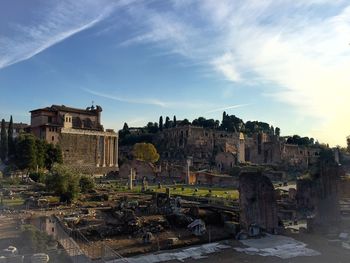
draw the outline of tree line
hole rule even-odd
[[[262,132],[279,136],[280,134],[280,128],[275,128],[267,123],[256,121],[249,121],[245,122],[234,115],[229,115],[224,111],[221,121],[213,119],[207,119],[203,117],[198,117],[191,122],[187,119],[181,120],[177,120],[175,114],[172,119],[166,115],[165,119],[161,115],[158,122],[148,122],[146,126],[138,128],[130,128],[126,122],[123,127],[119,132],[120,145],[132,145],[136,143],[147,142],[152,142],[153,135],[165,129],[190,125],[211,129],[233,132],[243,132],[249,136],[258,132]]]

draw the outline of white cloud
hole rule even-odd
[[[61,41],[75,34],[93,26],[97,23],[104,19],[116,8],[126,5],[131,1],[112,2],[103,0],[98,2],[90,0],[77,0],[73,1],[65,0],[53,2],[44,2],[37,6],[36,13],[32,14],[28,12],[30,19],[25,25],[14,18],[14,21],[8,21],[8,29],[0,34],[0,69],[13,64],[30,58]]]
[[[273,100],[281,101],[296,109],[299,116],[307,116],[312,120],[318,119],[321,124],[310,132],[321,140],[334,144],[344,144],[346,135],[350,133],[350,123],[345,121],[350,115],[350,109],[347,105],[350,98],[350,90],[348,86],[350,82],[350,5],[347,1],[305,0],[251,0],[233,1],[225,0],[219,1],[213,0],[191,1],[186,4],[182,1],[174,0],[174,10],[160,11],[147,7],[145,22],[139,29],[140,35],[132,40],[138,43],[153,43],[171,52],[176,52],[191,60],[200,62],[210,67],[228,81],[236,83],[244,82],[270,84],[268,90],[262,91]]]
[[[226,54],[213,60],[212,64],[217,71],[222,74],[229,80],[235,82],[240,81],[240,75],[236,68],[234,59],[232,54],[230,53],[226,53]]]
[[[239,108],[244,107],[251,105],[252,104],[239,104],[235,105],[227,106],[224,107],[213,109],[206,112],[204,113],[206,114],[208,113],[221,112],[226,110]]]
[[[134,104],[139,104],[155,106],[163,108],[172,109],[198,109],[196,110],[204,109],[206,108],[216,106],[210,103],[209,103],[193,101],[171,101],[154,98],[129,98],[113,95],[115,94],[109,94],[102,92],[83,88],[84,91],[96,96],[117,101],[122,102]]]

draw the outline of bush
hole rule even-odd
[[[88,176],[82,176],[79,181],[79,183],[81,190],[82,193],[87,193],[95,189],[95,183],[93,178]]]
[[[31,179],[36,182],[39,183],[45,183],[46,175],[44,172],[33,172],[29,174],[30,179]]]
[[[80,176],[67,167],[63,165],[55,164],[50,172],[47,176],[45,181],[47,189],[50,191],[52,191],[60,197],[61,201],[66,201],[69,203],[73,201],[77,197],[80,192],[79,182]]]

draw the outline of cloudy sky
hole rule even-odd
[[[34,0],[3,0],[0,5],[0,118],[8,118],[12,114],[17,122],[29,122],[29,110],[54,104],[61,104],[84,108],[93,102],[103,107],[103,122],[105,127],[119,129],[125,121],[131,126],[143,125],[150,121],[157,121],[160,115],[192,119],[199,116],[221,119],[223,109],[246,120],[261,120],[280,127],[283,135],[297,134],[314,137],[332,145],[344,145],[346,136],[350,133],[350,47],[350,4],[348,0],[150,0],[64,0],[56,1]]]

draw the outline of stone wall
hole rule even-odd
[[[274,187],[270,180],[265,176],[258,172],[245,172],[240,174],[239,183],[239,193],[240,197],[239,199],[241,212],[240,215],[240,223],[242,228],[248,231],[250,226],[255,224],[269,233],[276,233],[278,227],[277,204]]]
[[[97,174],[104,174],[118,170],[118,166],[117,159],[118,161],[117,147],[115,144],[117,141],[117,137],[112,137],[102,136],[105,133],[87,133],[83,134],[79,133],[66,132],[61,133],[59,137],[59,144],[62,150],[63,160],[65,164],[84,173]],[[116,141],[113,145],[109,138],[114,138]],[[109,149],[114,149],[113,153],[108,152]]]

